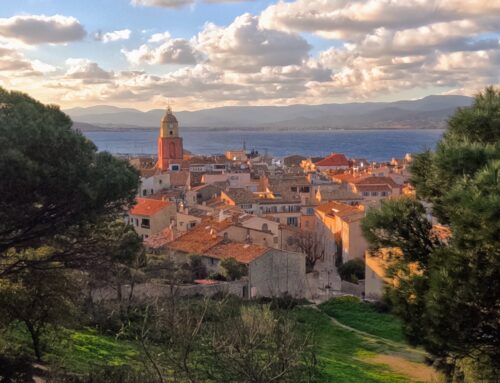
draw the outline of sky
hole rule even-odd
[[[56,104],[64,108],[110,105],[148,110],[171,104],[176,110],[194,110],[229,105],[274,105],[340,103],[358,101],[388,101],[420,98],[432,94],[475,94],[486,85],[500,85],[500,0],[152,0],[0,0],[0,87],[26,92],[43,102]]]

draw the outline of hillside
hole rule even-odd
[[[384,103],[362,103],[278,106],[235,106],[207,109],[195,111],[175,111],[176,116],[184,127],[231,128],[251,128],[296,129],[302,128],[317,129],[372,129],[387,128],[426,129],[443,127],[446,120],[454,111],[458,107],[471,105],[471,98],[463,96],[429,96],[422,99]],[[138,127],[156,127],[164,113],[163,109],[155,109],[145,112],[129,108],[120,108],[112,106],[95,106],[87,108],[76,108],[65,110],[76,122],[105,127],[133,128]]]

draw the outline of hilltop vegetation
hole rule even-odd
[[[383,201],[381,208],[369,210],[363,224],[363,231],[374,253],[383,248],[398,248],[390,260],[389,276],[393,278],[393,283],[388,286],[387,297],[394,310],[403,320],[405,336],[414,344],[423,345],[432,355],[436,364],[445,372],[449,381],[464,382],[497,382],[500,370],[500,248],[500,91],[489,87],[475,98],[472,107],[459,109],[449,121],[449,126],[435,152],[428,151],[417,155],[411,168],[412,180],[418,200],[407,198]],[[421,201],[427,201],[431,214],[446,226],[442,229],[450,234],[444,236],[435,231],[427,216],[426,208]]]
[[[283,310],[274,305],[272,317],[286,315],[300,334],[312,336],[310,344],[314,346],[314,358],[310,360],[316,368],[305,370],[315,373],[292,381],[342,382],[395,383],[429,381],[433,375],[432,370],[425,365],[425,356],[421,351],[411,349],[404,343],[396,343],[383,337],[375,338],[361,335],[336,325],[327,314],[315,309],[306,307],[297,307]],[[110,382],[115,381],[138,382],[142,379],[149,381],[159,381],[153,367],[145,354],[140,340],[125,331],[116,337],[107,335],[88,328],[74,330],[64,329],[58,335],[52,332],[45,353],[45,360],[54,379],[86,382],[92,377],[92,382]],[[157,365],[164,373],[163,381],[190,381],[186,376],[175,374],[176,378],[171,375],[176,366],[164,367],[176,359],[166,358],[168,352],[163,343],[148,336],[148,347]],[[9,332],[0,338],[0,346],[5,353],[7,340],[11,347],[15,345],[24,357],[29,357],[29,336],[22,327],[14,325]],[[226,381],[223,375],[214,380],[203,378],[203,373],[209,366],[212,374],[217,369],[197,345],[192,352],[199,354],[196,363],[197,374],[196,382]],[[232,300],[230,304],[230,310],[236,312],[243,307],[265,313],[267,309],[259,303],[248,303]],[[391,323],[389,315],[372,312],[372,320],[378,320],[389,325]],[[346,300],[340,299],[326,303],[325,307],[346,304]],[[238,381],[267,382],[268,378],[264,377],[247,380],[242,377]],[[221,323],[230,333],[232,331],[226,315]],[[361,311],[364,304],[350,300],[349,305],[353,307],[359,306]],[[406,371],[410,365],[421,370],[420,375],[413,370]],[[393,332],[400,323],[393,318]],[[226,304],[221,301],[212,301],[210,305]],[[198,306],[202,301],[198,300],[191,303]],[[352,321],[346,319],[345,324],[353,325]],[[266,327],[264,322],[258,325]],[[290,381],[286,377],[281,381]],[[397,366],[404,366],[403,371]],[[230,367],[227,376],[231,374]]]

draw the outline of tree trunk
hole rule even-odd
[[[37,362],[41,362],[41,357],[40,336],[39,331],[35,330],[34,326],[30,323],[26,323],[26,325],[31,336],[32,341],[33,349]]]

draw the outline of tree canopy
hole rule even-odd
[[[114,219],[134,202],[139,180],[137,171],[126,162],[105,152],[98,152],[94,144],[72,128],[72,121],[57,106],[45,105],[20,92],[8,92],[0,87],[0,175],[0,193],[2,197],[0,201],[0,273],[12,272],[28,265],[30,260],[19,255],[25,250],[45,245],[53,246],[58,254],[63,254],[59,244],[72,242],[69,237],[87,239],[92,230],[83,230],[104,220]],[[49,257],[48,262],[55,258]]]
[[[497,363],[500,355],[500,92],[490,87],[476,97],[472,107],[458,109],[449,121],[448,127],[435,152],[428,151],[416,156],[411,169],[411,181],[416,188],[417,201],[407,198],[385,201],[379,210],[369,210],[363,224],[363,231],[373,251],[385,247],[397,247],[401,252],[392,262],[389,273],[396,281],[386,292],[395,312],[403,318],[407,337],[415,343],[424,345],[437,359],[451,381],[476,381],[493,382],[500,372]],[[430,213],[450,230],[450,237],[442,239],[435,234],[426,213]]]

